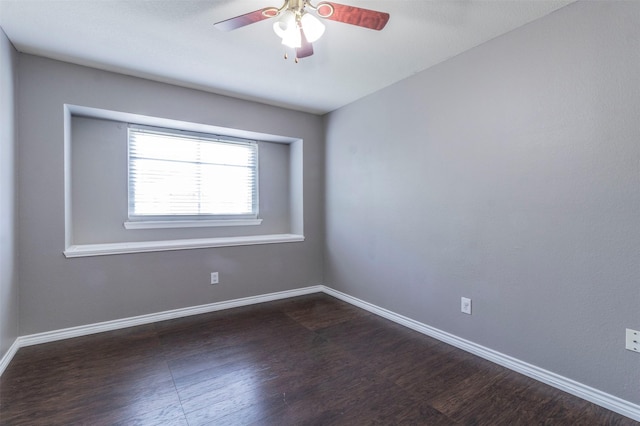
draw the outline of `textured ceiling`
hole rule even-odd
[[[0,25],[19,51],[71,62],[319,114],[331,111],[532,21],[538,19],[576,0],[345,0],[340,3],[391,13],[391,17],[385,29],[380,32],[326,20],[326,33],[314,46],[315,54],[296,63],[283,59],[284,49],[272,29],[272,22],[267,20],[229,32],[218,31],[212,23],[265,7],[282,5],[282,0],[175,0],[171,1],[137,0],[0,0]]]

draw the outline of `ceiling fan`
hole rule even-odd
[[[312,43],[318,40],[323,34],[325,29],[324,25],[319,18],[345,23],[375,30],[382,30],[390,18],[388,13],[330,2],[322,1],[314,5],[308,0],[285,0],[283,5],[279,8],[273,7],[268,7],[241,15],[215,23],[215,27],[223,31],[229,31],[270,18],[278,18],[274,23],[273,27],[276,34],[282,38],[282,44],[296,50],[296,60],[313,55],[313,48]]]

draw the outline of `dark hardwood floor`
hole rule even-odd
[[[278,425],[366,425],[370,424],[391,425],[639,425],[636,422],[327,296],[318,294],[152,324],[20,349],[0,380],[0,424],[5,425]]]

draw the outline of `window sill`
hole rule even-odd
[[[158,221],[128,221],[124,222],[124,227],[127,229],[157,229],[180,228],[205,227],[220,227],[243,226],[261,225],[263,219],[230,219],[228,220],[178,220],[174,221],[170,220]]]
[[[221,247],[280,243],[301,242],[305,240],[304,235],[292,234],[273,234],[271,235],[261,235],[240,237],[190,239],[159,241],[128,242],[116,243],[71,245],[63,252],[66,258],[84,257],[123,254],[165,251]]]

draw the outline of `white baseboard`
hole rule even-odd
[[[7,367],[17,352],[19,348],[19,342],[17,338],[5,353],[0,360],[0,378]]]
[[[469,341],[367,302],[330,288],[323,285],[323,292],[360,308],[431,337],[466,351],[490,361],[576,396],[635,420],[640,421],[640,406],[557,374]]]
[[[18,337],[14,343],[0,360],[0,377],[19,348],[49,342],[162,321],[177,318],[294,297],[313,293],[322,292],[377,315],[461,349],[517,372],[635,420],[640,421],[640,406],[544,369],[535,366],[422,323],[338,291],[322,285],[317,285],[304,288],[249,297],[144,315],[133,317]]]
[[[324,286],[320,285],[243,298],[184,308],[110,321],[28,335],[17,337],[18,347],[23,347],[93,334],[102,332],[115,330],[167,320],[206,313],[266,302],[309,294],[323,291]]]

